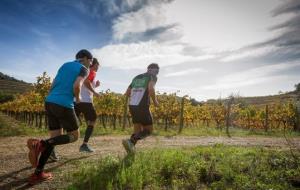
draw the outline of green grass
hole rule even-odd
[[[185,136],[227,136],[225,128],[221,130],[214,127],[211,127],[201,126],[199,127],[188,127],[184,128],[180,134],[178,134],[178,129],[176,128],[172,128],[167,131],[161,128],[155,128],[154,135],[163,136],[174,136],[178,135]],[[266,132],[263,130],[255,129],[257,130],[247,130],[239,128],[230,127],[229,130],[230,135],[233,136],[243,137],[250,136],[262,136],[279,137],[283,137],[283,130],[270,131]],[[287,130],[286,135],[292,137],[298,137],[300,136],[300,132],[288,131]]]
[[[235,189],[244,190],[253,189],[257,190],[262,189],[280,189],[284,190],[289,189],[297,189],[293,185],[296,181],[300,182],[300,162],[295,160],[285,151],[257,148],[234,147],[219,145],[211,147],[199,147],[187,149],[156,149],[139,152],[134,156],[128,156],[124,158],[113,156],[108,156],[96,162],[83,162],[78,166],[79,170],[68,176],[74,182],[67,189],[71,190],[80,189],[179,189]]]
[[[198,126],[200,127],[189,127],[183,128],[182,132],[179,135],[178,131],[178,127],[176,126],[171,127],[166,131],[165,132],[164,127],[154,125],[154,130],[152,135],[157,136],[185,136],[227,136],[225,129],[221,130],[218,129],[214,127]],[[242,137],[251,136],[262,136],[279,137],[283,137],[283,133],[284,134],[282,130],[270,131],[266,132],[263,130],[248,130],[237,128],[230,127],[229,131],[231,136],[238,136]],[[133,132],[133,127],[127,127],[123,130],[119,127],[117,127],[114,131],[112,127],[103,128],[101,125],[97,124],[96,125],[94,129],[93,135],[97,136],[102,135],[129,135]],[[288,131],[287,130],[286,135],[292,137],[298,137],[300,136],[300,132]],[[86,126],[85,124],[82,124],[80,128],[81,135],[84,135],[85,130]]]
[[[0,137],[17,136],[43,136],[48,135],[48,130],[44,128],[42,129],[37,128],[28,126],[23,123],[17,121],[1,113],[0,114]]]

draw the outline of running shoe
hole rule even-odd
[[[45,181],[53,179],[53,177],[52,173],[48,172],[46,172],[42,171],[41,173],[37,174],[34,173],[29,177],[28,182],[30,185],[34,185],[43,181]]]
[[[85,152],[90,153],[94,152],[94,148],[93,150],[88,144],[82,144],[80,147],[79,151],[81,152]]]
[[[27,144],[27,145],[29,149],[28,157],[30,162],[33,167],[36,167],[38,163],[38,160],[40,156],[42,151],[43,151],[43,147],[41,141],[37,139],[28,139]]]
[[[134,144],[129,140],[131,139],[126,139],[122,140],[122,143],[124,147],[128,154],[135,153],[135,148]]]

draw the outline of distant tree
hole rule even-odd
[[[45,73],[44,71],[42,75],[37,77],[37,81],[34,85],[34,91],[42,96],[42,97],[44,100],[47,95],[51,87],[51,78],[47,75],[46,71]]]

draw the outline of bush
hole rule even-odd
[[[89,166],[84,162],[80,168],[72,177],[74,182],[68,189],[204,189],[287,189],[294,189],[295,179],[299,179],[300,171],[299,167],[300,163],[296,163],[287,153],[281,151],[269,150],[254,148],[232,147],[220,145],[212,147],[199,147],[186,150],[178,149],[155,149],[137,153],[135,156],[128,156],[122,159],[112,156],[108,156],[96,163],[89,164]]]

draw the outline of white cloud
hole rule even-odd
[[[147,5],[139,10],[135,12],[131,12],[123,14],[113,21],[113,27],[112,25],[113,33],[113,39],[119,41],[123,40],[126,35],[126,34],[144,32],[148,30],[153,29],[158,27],[162,27],[171,24],[166,22],[166,18],[164,12],[165,12],[163,7],[161,3],[157,3],[155,4],[151,4]]]
[[[175,93],[179,96],[183,96],[187,95],[193,98],[195,98],[199,100],[204,100],[208,99],[207,95],[203,94],[200,90],[192,88],[180,87],[168,86],[164,86],[158,85],[155,89],[161,93],[165,92],[170,93]]]
[[[237,60],[244,59],[252,57],[259,57],[265,55],[269,53],[274,52],[279,49],[279,47],[273,46],[264,46],[266,47],[262,47],[249,50],[241,51],[242,52],[237,51],[234,53],[232,53],[227,56],[223,57],[220,61],[224,62],[228,62]]]
[[[259,3],[249,3],[245,6],[236,0],[231,0],[230,3],[234,5],[235,10],[244,10],[232,13],[230,6],[224,8],[228,9],[225,15],[220,13],[223,4],[214,0],[211,2],[201,2],[193,0],[188,0],[188,2],[176,1],[169,3],[153,0],[146,3],[136,11],[123,13],[113,21],[113,40],[120,44],[109,45],[94,51],[101,58],[106,62],[108,66],[116,68],[142,68],[150,62],[159,62],[164,66],[177,64],[192,61],[196,61],[225,56],[219,61],[226,62],[252,57],[257,57],[276,50],[276,47],[266,47],[244,51],[233,51],[227,55],[223,53],[258,41],[268,39],[273,35],[274,31],[268,31],[267,27],[280,21],[272,19],[269,12],[272,8],[269,3],[263,3],[258,10]],[[141,39],[145,40],[142,33],[151,30],[161,27],[163,28],[169,26],[173,26],[155,36],[150,37],[151,41],[137,43]],[[199,47],[200,52],[192,55],[183,55],[182,49],[189,46]],[[140,2],[137,0],[126,0],[119,9],[124,9],[124,7],[133,7]],[[252,10],[258,9],[255,16],[261,18],[253,22],[253,11],[245,11],[246,6]],[[124,44],[128,38],[135,43]],[[266,0],[275,2],[274,6],[278,4],[279,0]],[[156,42],[164,42],[157,45]]]
[[[194,69],[189,69],[182,71],[181,71],[170,73],[165,74],[164,77],[172,77],[181,76],[194,74],[200,72],[207,72],[209,71],[199,68],[192,68]]]
[[[120,12],[120,8],[117,6],[115,1],[112,0],[104,2],[106,3],[107,11],[110,15],[112,15]]]
[[[241,72],[239,72],[232,74],[224,76],[218,79],[215,84],[209,85],[202,87],[205,90],[229,89],[232,89],[251,85],[264,83],[265,82],[269,81],[269,82],[278,78],[286,77],[287,76],[283,75],[276,74],[276,72],[280,72],[288,70],[298,66],[300,66],[300,62],[294,62],[290,63],[285,63],[274,65],[270,65],[256,68]]]
[[[112,44],[93,50],[93,54],[102,61],[103,66],[115,69],[145,69],[150,62],[157,62],[162,67],[167,67],[162,72],[162,79],[157,87],[162,92],[172,92],[180,90],[180,94],[187,94],[200,98],[218,97],[220,92],[225,93],[242,89],[247,86],[245,92],[254,94],[254,91],[248,89],[258,89],[265,94],[272,93],[283,86],[272,84],[272,80],[281,80],[288,81],[288,74],[279,74],[280,71],[290,72],[298,65],[293,63],[256,67],[258,65],[263,65],[267,63],[247,63],[248,68],[251,65],[256,68],[240,72],[241,65],[228,69],[234,61],[242,60],[255,57],[262,57],[267,54],[278,51],[278,46],[268,46],[250,49],[251,44],[267,41],[279,35],[277,31],[267,29],[286,20],[289,17],[272,17],[270,11],[279,4],[281,0],[265,0],[264,2],[257,0],[246,2],[238,0],[230,0],[223,2],[216,0],[206,1],[188,0],[182,1],[178,0],[168,3],[158,0],[141,1],[137,0],[127,0],[117,8],[113,6],[111,12],[118,11],[119,16],[113,22]],[[194,66],[198,69],[176,70],[167,70],[176,65],[183,67],[188,63]],[[257,84],[272,85],[273,86],[267,89],[263,89]],[[186,79],[187,84],[178,84],[179,80]],[[199,72],[204,74],[190,76],[188,75]],[[208,69],[215,72],[206,73]],[[261,92],[255,92],[258,96]],[[134,11],[130,12],[131,7]]]
[[[153,41],[146,42],[134,43],[129,44],[125,44],[107,45],[100,49],[93,49],[93,55],[101,60],[104,66],[113,68],[124,69],[143,69],[150,63],[154,62],[158,63],[162,67],[167,66],[174,65],[186,62],[195,62],[204,60],[214,58],[214,55],[202,55],[196,56],[186,55],[182,53],[184,45],[180,44],[164,44]]]
[[[272,9],[280,4],[281,0],[254,0],[250,1],[232,0],[221,1],[217,0],[202,1],[196,0],[181,0],[172,2],[166,9],[166,13],[167,21],[173,23],[179,23],[184,30],[184,34],[182,40],[188,43],[201,47],[210,48],[216,51],[222,51],[235,50],[254,43],[264,41],[277,34],[277,32],[268,30],[268,28],[288,19],[290,17],[286,16],[274,19],[270,13]]]

